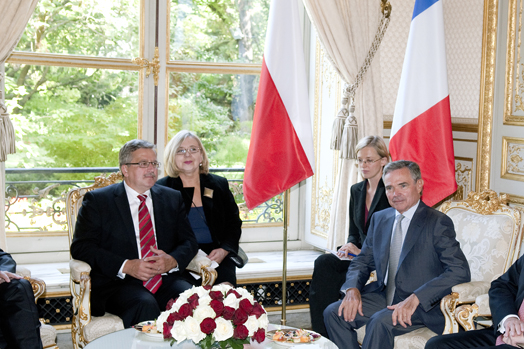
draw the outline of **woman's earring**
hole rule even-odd
[[[202,166],[202,163],[200,163],[200,166]]]

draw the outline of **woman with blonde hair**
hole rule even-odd
[[[172,188],[181,192],[187,209],[189,221],[197,239],[200,249],[207,253],[209,258],[220,264],[217,270],[218,275],[216,283],[228,282],[236,286],[236,266],[229,257],[236,256],[238,252],[242,221],[239,216],[238,207],[230,190],[227,179],[209,173],[209,162],[205,148],[197,135],[190,131],[182,130],[167,144],[164,155],[166,176],[157,181],[158,184]]]
[[[368,136],[361,139],[356,146],[358,168],[364,180],[351,186],[350,207],[349,206],[350,223],[347,243],[339,248],[337,255],[341,257],[346,257],[350,259],[359,254],[366,236],[371,217],[374,213],[384,209],[390,207],[385,191],[382,175],[383,167],[389,162],[389,156],[386,144],[380,136]],[[310,311],[313,330],[327,337],[327,333],[323,319],[323,312],[328,305],[339,300],[341,295],[340,288],[343,284],[350,262],[349,260],[342,260],[331,254],[323,254],[316,259],[310,289]]]

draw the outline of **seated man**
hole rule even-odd
[[[401,335],[425,326],[438,333],[442,333],[444,326],[444,318],[439,307],[440,299],[451,292],[451,287],[457,284],[470,281],[469,266],[457,240],[452,221],[449,217],[427,206],[420,200],[424,183],[422,179],[419,166],[414,162],[401,160],[387,164],[382,173],[389,203],[393,207],[375,213],[372,217],[368,233],[360,254],[354,258],[347,271],[346,280],[340,291],[346,295],[342,300],[332,304],[324,311],[324,319],[329,337],[339,348],[358,348],[356,329],[367,324],[362,348],[394,348],[394,336]],[[377,281],[365,286],[372,270],[376,270]]]
[[[493,323],[495,326],[487,329],[470,331],[434,337],[426,343],[426,348],[431,349],[447,349],[455,348],[459,349],[476,348],[515,348],[519,344],[524,344],[524,256],[518,259],[515,264],[510,267],[507,272],[492,282],[489,292],[489,300]]]
[[[18,275],[14,274],[16,267],[16,263],[9,254],[0,249],[0,348],[6,349],[13,348],[21,348],[28,349],[37,348],[41,349],[42,345],[40,334],[40,324],[33,291],[30,283]]]
[[[87,262],[92,268],[91,312],[93,316],[102,316],[106,311],[121,317],[126,328],[142,321],[155,319],[165,308],[168,301],[193,286],[183,278],[184,270],[198,250],[197,242],[188,222],[180,192],[163,186],[155,185],[159,164],[153,144],[142,140],[133,140],[126,143],[121,149],[119,155],[120,169],[124,177],[123,182],[87,193],[78,214],[71,250],[72,257]]]

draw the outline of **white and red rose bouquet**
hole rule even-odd
[[[172,339],[172,343],[190,340],[203,349],[230,347],[234,349],[243,348],[243,345],[249,343],[251,339],[260,343],[264,341],[267,327],[269,323],[266,312],[247,290],[224,285],[215,285],[217,286],[194,287],[182,293],[175,301],[171,300],[167,306],[167,310],[161,313],[157,321],[157,330],[163,334],[165,339]]]

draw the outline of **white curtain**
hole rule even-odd
[[[0,70],[0,177],[0,194],[0,216],[4,217],[5,197],[4,192],[5,188],[5,184],[4,180],[5,176],[5,162],[8,154],[15,153],[15,136],[14,129],[8,114],[4,102],[4,83],[3,64],[14,49],[19,41],[28,22],[39,0],[0,0],[0,66],[3,66]],[[5,228],[4,224],[0,224],[0,248],[6,251],[6,241]]]
[[[315,26],[324,49],[338,73],[346,84],[354,84],[359,68],[363,63],[372,43],[381,18],[380,0],[303,0],[311,20]],[[356,92],[354,100],[356,108],[355,113],[358,124],[358,139],[370,135],[382,135],[383,123],[381,86],[379,57],[377,53],[360,86]],[[334,192],[330,220],[328,240],[328,248],[332,249],[346,242],[349,225],[349,212],[350,186],[358,181],[358,173],[354,160],[341,159]]]

